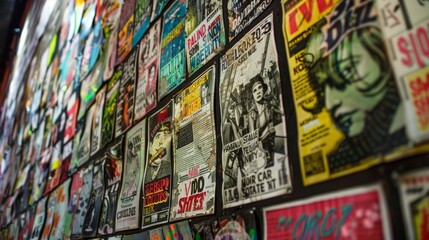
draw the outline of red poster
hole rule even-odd
[[[311,199],[298,201],[276,206],[270,207],[264,209],[265,235],[265,239],[318,239],[322,240],[335,239],[369,239],[373,240],[382,239],[390,239],[388,220],[381,190],[381,186],[377,186],[359,188],[316,197]]]

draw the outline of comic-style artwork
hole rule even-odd
[[[426,49],[429,44],[429,13],[427,9],[429,6],[429,1],[420,1],[377,0],[380,23],[384,36],[384,40],[398,88],[402,89],[400,92],[405,108],[406,134],[414,142],[419,143],[429,138],[429,105],[427,101],[429,92],[424,83],[428,81],[429,77],[429,51]]]
[[[229,39],[230,41],[234,38],[247,27],[271,4],[272,0],[253,1],[251,0],[228,0],[227,8],[228,12],[229,26]]]
[[[117,102],[117,105],[115,137],[117,137],[121,134],[131,126],[133,122],[134,104],[135,100],[134,97],[136,77],[136,66],[137,48],[135,48],[123,63],[122,74],[120,78],[119,94],[119,98]]]
[[[402,206],[403,217],[406,228],[408,239],[422,240],[427,238],[429,235],[429,227],[427,223],[429,219],[428,211],[429,213],[429,169],[424,169],[402,175],[399,177],[398,182]]]
[[[135,8],[136,0],[128,0],[122,2],[121,13],[119,21],[119,26],[117,54],[117,63],[121,63],[127,56],[130,52],[132,47],[132,42],[134,31],[134,26],[135,16],[134,12]]]
[[[84,219],[83,225],[82,236],[87,237],[94,237],[96,234],[98,229],[98,225],[102,203],[104,195],[104,161],[94,164],[93,171],[93,175],[92,190],[90,196],[89,202],[87,208],[86,215]]]
[[[222,0],[187,0],[186,29],[187,36],[186,41],[187,64],[188,72],[190,75],[203,66],[224,48],[226,43],[222,11]]]
[[[110,142],[113,140],[114,134],[115,125],[116,113],[116,109],[118,98],[118,93],[119,83],[115,83],[112,88],[107,91],[105,103],[103,110],[102,131],[102,136],[101,145],[104,147]]]
[[[163,21],[163,27],[161,39],[160,73],[158,84],[158,99],[161,99],[182,83],[185,79],[185,60],[186,56],[185,49],[186,34],[185,30],[186,12],[186,1],[179,0],[175,0],[169,8],[165,11]]]
[[[173,105],[171,101],[170,103],[148,118],[148,146],[146,168],[144,177],[143,196],[143,220],[142,227],[144,228],[167,222],[169,218],[169,214],[171,198],[170,194],[171,190],[171,179],[172,171],[171,167],[172,159],[172,139],[173,123],[172,119],[173,111]]]
[[[213,214],[215,206],[216,174],[216,139],[213,98],[214,96],[215,72],[215,66],[212,66],[200,76],[199,76],[187,87],[182,90],[176,97],[174,103],[174,173],[172,189],[172,203],[170,213],[170,221],[188,218],[201,215]]]
[[[152,9],[152,0],[136,0],[135,7],[134,28],[134,32],[132,40],[132,47],[134,48],[143,36],[148,29],[149,28]]]
[[[157,103],[157,86],[159,71],[160,42],[161,20],[158,20],[143,37],[139,44],[139,52],[137,61],[138,63],[138,72],[136,92],[136,97],[134,112],[134,120],[140,119],[144,116],[151,110],[155,108]]]
[[[134,126],[126,135],[125,144],[124,167],[121,191],[118,200],[117,214],[115,227],[116,231],[120,231],[139,228],[140,216],[140,195],[142,187],[142,183],[145,166],[145,152],[146,140],[145,136],[146,132],[146,121],[145,119]]]
[[[68,203],[69,199],[69,191],[71,180],[72,179],[67,179],[64,183],[59,186],[52,194],[56,194],[56,197],[55,210],[53,214],[52,225],[50,233],[50,239],[62,239],[63,237],[63,232],[65,228],[66,219]]]
[[[71,231],[71,238],[78,238],[82,236],[84,221],[87,211],[92,189],[93,179],[93,165],[90,165],[84,170],[82,178],[83,183],[81,189],[79,196],[78,204],[75,208],[75,211],[73,215]]]
[[[92,133],[91,138],[90,151],[90,155],[93,155],[99,151],[101,147],[102,141],[102,131],[103,111],[105,103],[105,98],[106,94],[105,87],[103,87],[103,88],[99,90],[95,98],[94,115],[91,127],[91,131]]]
[[[166,5],[171,1],[169,0],[150,0],[152,1],[152,5],[151,22],[155,20],[161,13]]]
[[[286,141],[287,137],[285,116],[282,102],[281,79],[279,69],[273,29],[273,16],[269,15],[254,27],[221,58],[220,90],[223,182],[222,192],[224,208],[231,207],[284,194],[291,192],[291,185],[288,154]]]
[[[70,188],[70,194],[68,202],[66,215],[65,218],[63,234],[64,239],[70,239],[72,231],[74,215],[78,213],[77,209],[78,209],[82,191],[84,169],[82,169],[74,174],[72,178],[72,182]]]
[[[101,214],[99,223],[98,234],[101,235],[105,235],[114,233],[116,216],[117,202],[121,180],[123,164],[122,162],[123,150],[122,144],[123,142],[121,137],[118,140],[114,142],[112,146],[108,148],[108,150],[105,154],[105,178],[104,184],[106,189],[105,190],[102,206]]]
[[[103,76],[103,80],[106,81],[111,78],[114,72],[116,64],[117,54],[117,44],[119,29],[119,20],[120,18],[122,5],[120,0],[111,0],[107,1],[107,2],[103,0],[101,4],[105,6],[102,16],[102,22],[104,37],[104,42],[102,48],[102,55],[101,59],[103,59],[104,71]]]
[[[403,105],[393,77],[392,69],[386,62],[387,57],[381,31],[378,25],[377,9],[373,0],[359,1],[348,0],[324,2],[318,1],[314,2],[314,12],[308,15],[303,11],[310,1],[303,0],[299,1],[282,1],[283,9],[283,31],[287,53],[290,77],[297,119],[298,143],[301,171],[304,185],[309,185],[362,170],[386,160],[392,159],[408,141],[405,133]],[[363,12],[367,13],[362,19],[351,25],[347,22],[350,17],[358,17]]]
[[[31,233],[30,240],[36,240],[40,239],[41,233],[42,235],[43,226],[46,216],[45,210],[47,201],[47,197],[46,197],[42,199],[37,203],[36,213],[34,218],[33,227]]]
[[[375,186],[360,187],[328,194],[318,196],[307,199],[264,208],[264,225],[265,239],[289,239],[300,238],[307,239],[311,238],[340,239],[392,239],[391,231],[384,198],[382,191],[381,185],[373,185]],[[314,222],[313,229],[327,229],[327,223],[333,221],[330,219],[337,219],[336,224],[332,224],[328,231],[299,231],[302,227],[305,219],[313,218],[315,216],[321,220]]]

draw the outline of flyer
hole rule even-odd
[[[186,48],[188,72],[190,75],[203,66],[224,48],[226,43],[222,11],[222,0],[188,0],[186,20],[186,31],[187,35],[186,42]]]
[[[282,80],[280,75],[273,29],[273,16],[269,15],[248,32],[245,36],[221,57],[220,93],[223,179],[222,193],[223,199],[223,207],[227,208],[277,196],[291,192],[291,185],[287,144],[286,124],[282,98]]]
[[[106,97],[105,104],[103,108],[102,132],[101,138],[102,137],[101,143],[102,147],[104,147],[110,142],[113,140],[115,125],[116,109],[118,97],[118,91],[119,83],[115,83],[113,87],[107,91]]]
[[[91,195],[93,178],[93,165],[89,165],[83,172],[82,181],[83,181],[79,196],[78,204],[75,208],[75,211],[73,215],[71,231],[71,238],[77,238],[82,237],[83,226],[86,213],[88,209],[89,200]]]
[[[115,225],[117,202],[119,192],[119,188],[121,184],[122,168],[122,163],[123,149],[122,144],[123,142],[121,137],[118,140],[114,142],[112,146],[108,148],[105,157],[105,181],[104,183],[106,187],[103,200],[101,214],[99,223],[98,234],[101,235],[105,235],[114,233]]]
[[[429,207],[429,169],[423,169],[405,174],[404,174],[398,179],[398,183],[401,201],[404,223],[406,228],[408,239],[422,240],[428,238],[429,234],[429,227],[427,223],[429,216],[428,217]]]
[[[327,2],[303,0],[299,1],[282,1],[283,11],[283,25],[290,77],[297,119],[298,143],[301,171],[304,185],[309,185],[362,170],[386,160],[392,159],[401,155],[408,142],[405,132],[403,107],[389,64],[386,64],[387,55],[378,23],[377,9],[373,0],[359,1],[344,0]],[[352,24],[348,23],[348,19],[357,17],[362,15],[361,19]]]
[[[159,70],[160,42],[161,20],[158,20],[143,37],[139,44],[138,65],[138,72],[136,94],[136,99],[134,113],[135,120],[140,119],[144,116],[151,110],[155,108],[157,103],[157,88],[156,88],[158,80]]]
[[[95,105],[92,105],[88,110],[85,117],[85,124],[81,132],[79,144],[75,145],[74,146],[78,148],[77,155],[78,167],[82,166],[84,164],[89,160],[90,154],[91,134],[93,118],[94,117]]]
[[[134,13],[136,0],[128,0],[122,2],[121,13],[119,21],[119,26],[117,54],[117,63],[120,63],[126,58],[132,47],[132,42],[134,31],[134,23],[135,15]]]
[[[135,5],[135,11],[134,16],[135,14],[134,25],[134,32],[132,42],[132,47],[134,48],[143,36],[148,29],[149,28],[150,20],[152,9],[152,1],[150,0],[136,0]]]
[[[255,216],[253,210],[241,210],[233,216],[229,217],[224,217],[219,221],[218,226],[215,226],[216,232],[215,240],[228,239],[245,239],[254,240],[258,239],[257,236],[257,226]]]
[[[144,178],[143,195],[143,221],[142,226],[144,228],[167,222],[169,218],[169,214],[171,198],[170,196],[171,188],[171,177],[172,171],[171,167],[172,157],[172,138],[173,124],[172,120],[173,108],[172,101],[170,103],[148,118],[148,146],[146,166]]]
[[[141,211],[140,206],[140,200],[143,176],[145,167],[145,152],[146,141],[145,137],[146,131],[146,121],[145,119],[134,126],[126,135],[125,144],[124,167],[122,185],[120,195],[119,194],[116,216],[115,231],[121,231],[139,228],[140,214]]]
[[[185,31],[186,11],[186,1],[180,0],[175,0],[169,8],[164,12],[163,25],[161,40],[160,72],[158,87],[158,99],[161,99],[182,83],[185,79],[185,47],[186,35]]]
[[[63,237],[63,232],[65,228],[64,224],[66,219],[67,209],[69,198],[69,191],[71,180],[72,179],[67,179],[64,183],[59,186],[55,191],[56,197],[55,211],[54,211],[50,236],[51,239],[62,239]]]
[[[152,7],[151,22],[155,20],[161,13],[166,5],[171,1],[169,0],[151,0],[152,2]]]
[[[46,210],[46,215],[44,225],[41,236],[41,239],[48,239],[49,237],[53,221],[54,211],[55,213],[55,207],[57,200],[57,195],[54,191],[51,195],[50,193],[47,203]]]
[[[77,117],[79,105],[79,100],[77,96],[77,94],[73,93],[67,104],[67,119],[65,128],[64,139],[64,143],[67,143],[74,136],[75,132]]]
[[[163,226],[162,229],[165,239],[177,240],[188,239],[193,239],[193,236],[188,221],[180,221],[182,222],[168,224]]]
[[[101,147],[102,133],[103,110],[104,109],[105,99],[106,94],[105,87],[102,87],[98,92],[95,98],[95,104],[94,115],[91,130],[92,133],[91,138],[91,144],[90,155],[93,155],[99,151]]]
[[[137,48],[135,48],[123,63],[122,74],[120,80],[119,94],[119,98],[117,104],[116,122],[115,137],[117,137],[130,127],[131,127],[133,121],[134,105],[134,97],[136,77],[136,66]]]
[[[305,239],[375,239],[392,239],[389,220],[381,185],[374,185],[372,186],[355,188],[322,195],[303,200],[288,203],[270,207],[264,208],[264,225],[265,239],[294,239],[298,238]]]
[[[45,213],[45,209],[47,201],[47,197],[46,197],[42,199],[37,203],[36,213],[34,221],[33,226],[31,233],[30,240],[38,240],[40,237],[42,233],[44,221],[45,221],[46,214]]]
[[[100,88],[103,82],[102,75],[102,71],[103,71],[101,63],[97,63],[97,64],[91,73],[81,82],[80,91],[80,103],[78,116],[78,120],[82,119],[90,106],[92,105],[95,100],[96,95]]]
[[[385,42],[393,72],[395,76],[397,85],[401,90],[401,96],[406,109],[404,115],[406,123],[407,136],[414,142],[418,143],[423,141],[429,139],[429,105],[427,101],[429,95],[429,91],[425,84],[429,79],[429,52],[427,49],[429,42],[429,13],[427,9],[429,6],[429,2],[425,1],[409,1],[387,0],[379,0],[377,3],[381,27],[383,31]]]
[[[216,141],[214,107],[213,101],[214,95],[215,73],[215,66],[211,66],[209,69],[195,79],[191,84],[176,95],[174,104],[174,174],[172,188],[172,199],[170,221],[202,215],[214,214],[215,208],[216,180]]]
[[[70,196],[68,201],[67,210],[65,218],[64,225],[63,235],[64,239],[70,239],[71,237],[71,233],[73,225],[72,226],[74,216],[77,212],[78,207],[81,193],[82,192],[83,180],[84,169],[81,169],[81,170],[75,173],[72,177],[72,182],[70,188]]]
[[[228,4],[227,7],[228,11],[229,27],[229,39],[230,41],[234,38],[248,26],[271,4],[272,0],[264,0],[260,1],[248,0],[228,0]]]

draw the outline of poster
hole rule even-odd
[[[386,62],[387,57],[378,23],[375,1],[344,1],[314,2],[312,15],[305,12],[308,1],[299,1],[294,5],[287,1],[283,1],[284,22],[283,27],[287,49],[290,76],[297,118],[298,142],[301,169],[304,185],[309,185],[362,170],[386,160],[394,158],[393,150],[399,155],[402,146],[408,142],[405,133],[401,100],[390,67]],[[363,18],[348,29],[341,25],[349,16],[356,16],[363,11],[366,13]],[[342,26],[344,30],[339,34],[336,28]]]
[[[271,4],[272,0],[252,1],[254,0],[228,0],[227,11],[228,9],[229,29],[229,39],[230,41],[238,35],[242,31],[248,26]]]
[[[152,6],[152,1],[150,0],[136,0],[135,4],[135,8],[134,31],[132,42],[132,47],[134,48],[143,36],[148,29],[149,27],[151,14]]]
[[[116,217],[116,225],[115,227],[116,231],[135,229],[139,227],[140,215],[140,197],[142,181],[145,167],[145,152],[146,141],[145,137],[146,131],[146,119],[137,124],[127,133],[125,141],[124,170],[121,191],[119,196]]]
[[[193,73],[204,65],[223,49],[226,43],[222,11],[222,0],[188,0],[186,22],[186,31],[187,35],[186,42],[187,64],[189,74]]]
[[[69,176],[69,170],[70,162],[72,157],[73,147],[73,141],[69,141],[67,144],[63,144],[63,148],[62,152],[63,152],[62,156],[61,169],[60,181],[61,183],[65,181]]]
[[[78,147],[77,156],[78,166],[82,166],[84,164],[89,160],[90,154],[91,134],[93,118],[94,117],[95,105],[92,105],[88,110],[85,117],[85,125],[84,125],[81,133],[80,138],[79,144],[75,145],[73,145]]]
[[[318,196],[306,199],[270,207],[264,209],[264,224],[265,239],[294,239],[298,238],[307,239],[311,238],[320,239],[392,239],[390,226],[387,211],[382,193],[381,185],[373,185],[375,186],[361,187]]]
[[[104,183],[106,187],[104,194],[100,219],[99,223],[98,234],[101,235],[105,235],[114,233],[115,225],[117,202],[119,192],[119,188],[121,184],[122,168],[122,161],[123,151],[122,142],[123,144],[122,138],[119,138],[112,146],[108,148],[105,157],[105,174]]]
[[[79,100],[76,93],[72,93],[71,98],[68,100],[67,105],[67,119],[65,128],[64,139],[64,143],[67,143],[74,135],[75,134],[76,122],[78,112],[79,104]]]
[[[170,103],[151,116],[148,120],[148,133],[147,138],[149,141],[147,155],[146,168],[144,177],[143,196],[143,221],[142,226],[144,228],[167,222],[169,218],[169,214],[171,198],[170,194],[171,190],[171,177],[172,171],[171,167],[172,157],[172,138],[173,124],[172,120],[173,108],[172,101]]]
[[[139,44],[138,65],[138,73],[136,93],[136,99],[134,113],[134,117],[136,120],[141,118],[147,114],[151,110],[156,107],[157,101],[157,86],[159,70],[160,42],[161,20],[158,20],[143,37]]]
[[[424,169],[402,175],[398,180],[398,183],[401,201],[404,222],[408,238],[409,239],[421,240],[429,238],[429,227],[428,222],[429,214],[429,169]]]
[[[95,98],[94,116],[93,118],[91,130],[92,133],[91,138],[90,151],[90,155],[93,155],[99,151],[101,147],[102,133],[103,110],[104,108],[106,92],[105,87],[102,87],[98,92]]]
[[[137,48],[135,48],[130,54],[127,59],[123,62],[122,67],[123,65],[122,74],[120,79],[119,96],[116,117],[116,124],[115,137],[117,137],[130,127],[131,127],[133,121],[134,105],[134,96],[136,77],[136,66]]]
[[[215,225],[214,227],[216,234],[214,240],[229,239],[242,239],[257,240],[257,225],[255,217],[253,210],[241,210],[235,214],[235,216],[228,217],[224,217],[219,221],[218,225]]]
[[[71,180],[67,179],[64,183],[57,188],[53,194],[56,194],[56,199],[55,210],[53,216],[52,225],[50,234],[50,238],[53,239],[62,239],[63,237],[63,232],[65,228],[64,224],[65,224],[67,209],[69,198],[69,191]]]
[[[102,75],[103,68],[101,63],[97,63],[97,64],[91,73],[81,82],[80,91],[80,100],[81,98],[78,115],[78,120],[82,119],[90,106],[93,104],[97,93],[99,90],[103,82]]]
[[[145,232],[141,232],[130,235],[123,236],[123,240],[150,240],[149,233],[149,231],[143,231]]]
[[[132,42],[134,31],[134,20],[135,16],[134,13],[136,0],[128,0],[122,2],[121,13],[119,21],[118,45],[117,50],[117,63],[120,63],[126,58],[132,47]]]
[[[72,222],[73,224],[73,219],[75,214],[78,214],[77,210],[79,205],[80,195],[82,191],[84,169],[81,169],[81,170],[75,173],[72,177],[72,182],[70,188],[70,194],[68,202],[66,215],[65,217],[63,235],[64,239],[70,239],[71,237],[71,232],[73,227]]]
[[[153,240],[160,239],[165,239],[165,236],[164,236],[162,227],[160,227],[155,229],[149,230],[149,239],[155,239]]]
[[[36,213],[31,234],[30,240],[38,240],[40,237],[42,233],[44,221],[45,221],[46,213],[45,215],[45,210],[47,199],[47,197],[46,197],[42,199],[37,203]]]
[[[209,69],[195,79],[192,84],[185,88],[175,97],[174,108],[174,174],[172,188],[172,200],[170,221],[187,218],[202,215],[214,214],[215,209],[216,173],[216,141],[214,107],[213,101],[214,95],[215,71],[215,66],[211,66]]]
[[[46,210],[46,215],[43,229],[41,237],[41,239],[45,239],[49,238],[50,233],[52,225],[54,212],[55,212],[55,207],[57,200],[57,195],[54,191],[51,195],[50,193],[47,203]]]
[[[186,1],[180,0],[175,0],[169,8],[164,13],[163,32],[162,30],[161,45],[160,70],[160,76],[158,86],[158,99],[162,98],[168,94],[185,80],[185,45],[186,35],[185,31],[186,11]]]
[[[429,2],[425,1],[409,1],[387,0],[377,1],[380,18],[380,23],[384,34],[384,38],[389,55],[390,62],[396,79],[397,85],[401,90],[401,95],[405,108],[405,115],[407,135],[413,142],[421,142],[429,138],[429,105],[427,101],[429,95],[429,91],[425,85],[429,80],[429,30],[428,26],[429,22],[429,13],[427,9],[429,6]]]
[[[117,103],[118,97],[118,93],[119,83],[115,83],[113,87],[107,91],[105,103],[103,110],[102,131],[102,136],[101,134],[102,140],[102,147],[104,147],[110,142],[113,140],[115,126],[116,110]]]
[[[161,13],[166,5],[171,1],[169,0],[151,0],[152,2],[152,7],[151,22],[155,20]]]
[[[78,146],[80,146],[81,136],[83,133],[83,131],[82,124],[79,124],[74,138],[73,139],[73,150],[70,162],[69,169],[69,175],[73,174],[78,168],[80,163],[79,157],[79,150],[80,150]]]
[[[96,161],[93,168],[93,173],[92,190],[90,194],[90,197],[86,213],[83,224],[83,230],[82,235],[85,237],[94,237],[96,234],[98,229],[98,225],[100,214],[104,193],[104,161]]]
[[[104,37],[105,39],[103,45],[102,58],[104,67],[103,80],[106,81],[111,78],[114,72],[114,67],[116,66],[117,52],[117,44],[119,28],[119,20],[120,18],[122,5],[120,0],[111,0],[107,2],[102,1],[105,5],[105,9],[102,16],[102,22]]]
[[[277,55],[273,29],[273,16],[269,15],[254,27],[221,58],[220,93],[223,179],[222,195],[224,208],[236,206],[251,202],[269,198],[291,192],[291,184],[286,139],[287,141],[285,116],[282,102],[281,79],[277,61]]]
[[[90,165],[84,170],[82,178],[83,182],[79,196],[78,205],[76,206],[72,221],[71,236],[73,238],[78,238],[82,236],[84,220],[87,211],[92,189],[93,175],[93,165]]]

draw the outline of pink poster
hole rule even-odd
[[[266,208],[264,209],[265,235],[265,239],[318,239],[322,240],[335,239],[369,239],[373,240],[382,239],[390,239],[390,229],[383,197],[381,190],[381,186],[376,185],[369,187],[363,187],[319,196],[312,198]]]

